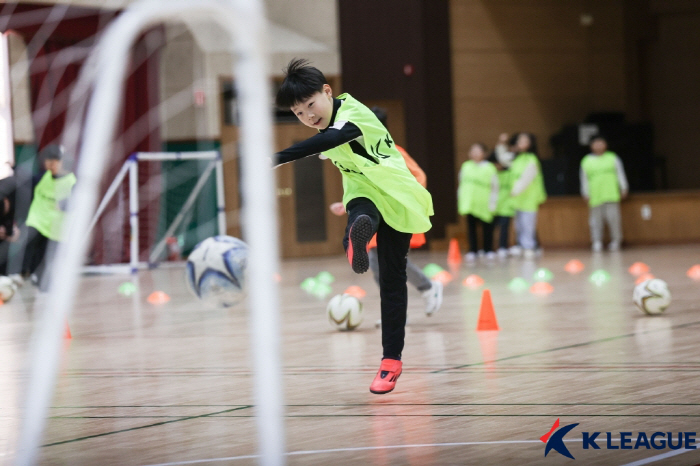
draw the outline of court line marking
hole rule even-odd
[[[481,366],[486,364],[521,358],[529,356],[549,353],[562,350],[575,348],[627,338],[633,337],[637,335],[667,331],[670,329],[677,329],[684,328],[700,324],[700,321],[690,322],[691,323],[680,324],[663,329],[649,330],[641,332],[636,332],[608,337],[564,346],[515,355],[492,360],[460,365],[434,371],[430,373],[443,373],[449,371],[476,366]]]
[[[378,446],[356,447],[316,450],[303,450],[284,453],[287,456],[298,456],[331,453],[335,453],[378,450],[391,449],[416,448],[437,447],[492,445],[543,443],[539,440],[513,440],[511,441],[495,441],[473,442],[459,442],[445,443],[423,444],[397,445]],[[259,455],[244,455],[239,456],[216,458],[183,461],[152,464],[145,466],[173,466],[205,463],[210,462],[217,462],[230,461],[259,458]],[[570,442],[581,441],[581,439],[565,439],[564,442]]]
[[[671,451],[644,459],[622,465],[623,466],[640,466],[663,460],[672,457],[682,454],[694,451],[697,452],[697,449],[681,449],[679,450]]]
[[[411,448],[464,446],[494,445],[541,443],[541,440],[515,440],[511,441],[458,442],[444,443],[399,445],[377,446],[357,447],[317,450],[304,450],[284,453],[287,456],[298,456],[320,454],[380,450]],[[242,455],[236,456],[182,461],[152,464],[144,466],[175,466],[230,461],[259,458],[259,455]],[[685,453],[699,450],[683,449],[682,450],[672,451],[659,455],[623,465],[621,466],[640,466]],[[582,439],[564,439],[564,442],[580,442]],[[611,441],[618,442],[620,439],[611,439]]]
[[[134,427],[125,429],[97,434],[61,441],[41,445],[41,447],[49,447],[59,445],[106,436],[114,434],[121,433],[153,427],[188,420],[207,417],[243,409],[251,408],[254,406],[250,405],[216,412],[193,416],[182,417],[182,418],[155,423],[147,425]]]

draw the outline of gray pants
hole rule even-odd
[[[537,246],[536,232],[537,212],[516,211],[515,216],[515,227],[518,243],[524,250],[535,250]]]
[[[406,271],[407,275],[407,279],[417,290],[422,292],[430,289],[432,285],[430,281],[420,268],[407,259]],[[379,269],[377,248],[371,248],[369,251],[369,262],[371,271],[372,271],[374,280],[379,284]]]
[[[619,202],[609,202],[590,208],[589,215],[589,222],[591,238],[592,242],[603,242],[604,223],[607,223],[612,242],[618,243],[622,243],[621,217],[620,206]]]

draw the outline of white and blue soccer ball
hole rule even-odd
[[[186,280],[192,293],[202,300],[220,307],[227,307],[232,306],[243,300],[245,296],[245,278],[248,254],[248,245],[239,239],[229,236],[214,236],[199,243],[189,255],[186,266]]]

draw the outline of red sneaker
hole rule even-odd
[[[391,392],[395,387],[397,381],[402,372],[402,363],[400,360],[388,359],[383,359],[378,372],[370,387],[370,392],[377,394],[383,394]]]
[[[350,264],[354,272],[360,274],[366,272],[369,267],[368,244],[374,234],[370,217],[366,215],[359,215],[351,226],[349,233],[349,238],[347,252],[347,256]]]

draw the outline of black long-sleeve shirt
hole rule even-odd
[[[295,144],[286,149],[275,154],[275,165],[279,165],[323,152],[352,141],[363,135],[361,131],[355,124],[348,122],[335,122],[336,114],[342,103],[340,99],[334,99],[332,116],[328,127],[322,130],[317,134],[306,140]]]

